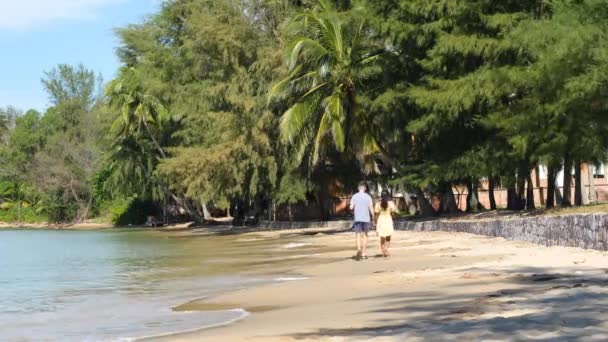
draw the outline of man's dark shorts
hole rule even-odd
[[[372,227],[371,223],[367,222],[354,222],[353,227],[354,232],[359,233],[366,233],[370,231]]]

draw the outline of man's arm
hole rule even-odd
[[[369,209],[371,217],[371,221],[374,222],[375,220],[375,212],[373,199],[372,199],[370,195]]]
[[[352,196],[350,200],[350,209],[351,211],[354,210],[354,205],[355,207],[354,203],[355,205],[353,198],[354,200],[354,196]]]

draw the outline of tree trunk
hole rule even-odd
[[[559,171],[556,167],[555,172],[554,178],[555,180],[554,185],[555,191],[555,195],[556,205],[562,206],[561,205],[563,201],[562,191],[561,193],[557,182],[557,175],[559,172]]]
[[[520,204],[519,197],[518,197],[515,185],[510,185],[507,190],[507,209],[510,210],[520,210]]]
[[[536,186],[538,187],[539,191],[539,195],[540,205],[543,206],[545,205],[545,199],[544,190],[542,186],[541,187],[540,171],[540,167],[537,165],[534,170],[535,170],[535,176]]]
[[[212,218],[210,213],[208,210],[208,206],[207,208],[206,202],[201,202],[201,204],[203,212],[203,218],[205,221],[209,221],[213,219]]]
[[[527,176],[529,174],[529,170],[527,170],[524,168],[520,168],[520,169],[517,176],[517,189],[516,191],[517,195],[517,199],[518,205],[517,203],[518,210],[523,210],[525,207],[525,198],[526,186],[525,188]]]
[[[176,195],[171,191],[167,185],[161,182],[159,185],[165,195],[165,198],[171,198],[176,204],[187,212],[192,218],[195,222],[200,223],[204,222],[204,217],[201,217],[197,210],[191,207],[187,200]],[[144,166],[144,172],[148,178],[152,178],[152,174],[150,169]],[[158,145],[158,146],[162,152],[162,148]]]
[[[436,215],[436,214],[432,206],[426,197],[423,191],[419,188],[416,189],[416,190],[418,205],[419,205],[420,213],[422,217],[432,217]]]
[[[465,212],[472,212],[473,210],[474,205],[472,204],[473,200],[473,186],[471,182],[469,180],[466,185],[467,187],[466,206]]]
[[[441,189],[441,206],[440,211],[443,213],[448,213],[450,214],[458,212],[458,210],[451,183],[445,183],[447,184],[442,184]]]
[[[405,204],[405,211],[411,215],[415,215],[416,213],[416,206],[414,202],[408,192],[404,190],[403,192]]]
[[[535,208],[534,190],[534,186],[530,172],[528,172],[528,174],[526,178],[527,182],[526,204],[526,209],[529,210],[534,210]]]
[[[152,133],[146,121],[144,120],[143,122],[145,127],[148,134],[152,140],[154,145],[160,154],[162,158],[162,159],[166,159],[166,154],[164,150],[159,143],[156,138]]]
[[[592,167],[589,163],[588,167],[589,183],[589,202],[592,203],[596,203],[597,201],[597,196],[595,188],[595,182],[594,167]]]
[[[80,217],[77,221],[82,222],[86,221],[87,218],[88,220],[89,213],[92,207],[93,199],[93,198],[91,195],[86,203],[86,204],[80,211]]]
[[[479,180],[475,179],[472,184],[473,192],[473,203],[477,210],[477,211],[481,211],[485,209],[485,208],[481,203],[479,198],[478,185],[478,181]]]
[[[581,182],[581,195],[582,205],[589,205],[590,201],[589,195],[589,191],[587,191],[587,184],[586,186],[584,176],[588,176],[589,170],[591,167],[589,163],[586,163],[587,170],[587,174],[584,174],[582,168],[582,163],[581,166],[581,178],[580,176]],[[592,178],[588,178],[587,182],[590,186],[590,180],[591,182]]]
[[[292,206],[290,202],[288,205],[288,211],[289,221],[292,222],[293,222]]]
[[[488,191],[490,206],[490,210],[496,210],[497,208],[496,203],[494,189],[495,191],[495,179],[492,175],[488,180]]]
[[[556,168],[552,166],[548,166],[547,169],[548,173],[547,188],[547,197],[545,205],[545,208],[548,209],[554,208],[555,204],[555,199],[556,191],[558,191],[556,187],[556,177],[557,175]]]
[[[324,221],[328,221],[330,217],[329,211],[328,208],[328,202],[329,202],[325,191],[319,191],[317,197],[318,195],[318,199],[320,214],[320,219]]]
[[[346,115],[344,121],[344,139],[343,143],[345,147],[349,146],[350,142],[352,120],[354,120],[355,105],[356,103],[355,97],[354,88],[349,88],[351,89],[347,89],[346,99],[346,106],[345,111]]]
[[[571,188],[571,183],[572,179],[571,175],[572,165],[572,161],[570,157],[566,156],[564,160],[563,189],[563,197],[561,205],[563,207],[569,207],[572,205],[571,196],[572,195]]]
[[[582,179],[581,166],[581,162],[577,160],[574,164],[575,170],[575,175],[574,179],[575,183],[574,196],[574,202],[576,206],[580,206],[583,204],[582,199]]]
[[[19,197],[18,204],[18,227],[21,227],[22,225],[22,213],[21,215],[22,207],[22,202],[20,198]]]
[[[163,211],[163,224],[167,225],[168,223],[168,217],[167,200],[166,196],[164,196],[163,201],[163,205],[162,209]]]
[[[184,209],[192,218],[195,222],[200,223],[204,222],[204,217],[201,216],[196,209],[191,206],[187,199],[184,199],[174,194],[173,192],[169,191],[167,187],[163,185],[163,190],[167,196],[169,196],[176,204]]]

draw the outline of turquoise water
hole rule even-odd
[[[314,254],[314,248],[288,248],[299,244],[293,242],[232,236],[216,237],[178,237],[156,232],[131,231],[19,231],[0,231],[0,341],[116,341],[197,329],[232,322],[244,317],[247,313],[241,309],[213,312],[174,312],[172,307],[193,299],[209,296],[222,291],[285,279],[279,273],[288,271],[288,267],[281,268],[283,260],[305,259]]]

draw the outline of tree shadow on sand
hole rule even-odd
[[[522,268],[508,276],[508,286],[496,292],[453,295],[431,291],[399,292],[376,297],[356,298],[352,300],[374,301],[374,309],[364,313],[382,316],[366,327],[339,329],[321,329],[315,332],[292,335],[295,339],[346,337],[350,340],[364,340],[376,337],[392,337],[397,340],[430,341],[466,341],[489,340],[512,341],[608,341],[608,274],[601,269],[590,274],[564,274],[536,268]],[[466,286],[475,286],[474,281]]]

